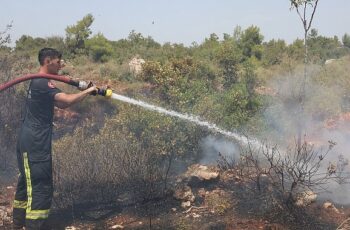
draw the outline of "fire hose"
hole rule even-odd
[[[79,80],[74,80],[67,76],[61,75],[47,74],[43,74],[37,73],[39,74],[30,74],[19,77],[4,83],[0,85],[0,93],[8,88],[9,88],[19,83],[29,80],[39,78],[44,78],[59,81],[76,87],[81,90],[84,90],[92,86],[93,84],[92,82],[88,82]],[[103,96],[108,97],[108,98],[112,96],[112,90],[109,88],[103,89],[99,88],[98,87],[96,92],[92,93],[92,95],[99,95]]]

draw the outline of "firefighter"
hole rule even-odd
[[[66,108],[82,100],[88,95],[95,93],[97,89],[95,85],[91,87],[74,94],[67,94],[58,89],[51,80],[43,78],[38,78],[31,80],[27,95],[25,107],[25,112],[19,134],[17,145],[17,156],[19,171],[20,172],[13,207],[13,224],[15,229],[21,229],[25,226],[26,230],[37,229],[48,229],[45,226],[48,218],[53,192],[52,163],[51,145],[52,137],[54,106],[61,108]],[[57,75],[62,66],[61,57],[61,52],[51,48],[44,48],[39,51],[38,60],[40,64],[39,73],[46,74],[55,74]]]

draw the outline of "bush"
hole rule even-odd
[[[26,96],[26,84],[19,84],[4,91],[0,93],[0,145],[2,146],[0,149],[0,170],[8,170],[16,167],[16,139],[19,126],[21,122],[24,101]],[[23,68],[25,68],[27,62],[27,58],[18,57],[8,53],[0,52],[0,84],[4,83],[12,79],[14,75],[18,72],[23,72]]]
[[[87,50],[88,50],[89,55],[94,62],[107,62],[110,58],[113,52],[113,48],[110,42],[100,33],[91,38],[92,39],[87,40],[85,45]]]
[[[72,205],[80,203],[98,202],[102,203],[116,201],[119,195],[127,193],[130,202],[137,202],[163,196],[169,183],[170,171],[173,161],[178,158],[196,158],[195,154],[198,147],[198,141],[202,134],[199,130],[170,118],[128,106],[123,106],[118,117],[107,120],[104,126],[95,133],[96,125],[92,123],[76,130],[74,134],[65,136],[54,144],[54,176],[57,193],[55,197],[56,203],[60,206]],[[186,138],[191,135],[191,139]]]

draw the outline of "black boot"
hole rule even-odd
[[[18,208],[14,208],[13,211],[13,229],[23,229],[23,228],[25,225],[25,223],[26,209]]]

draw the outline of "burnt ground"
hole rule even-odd
[[[232,175],[227,174],[221,176],[219,181],[204,184],[200,183],[192,186],[192,191],[196,198],[190,207],[182,208],[181,201],[174,199],[172,195],[163,198],[141,203],[129,203],[91,204],[77,205],[73,208],[63,209],[53,209],[50,215],[49,222],[53,230],[70,229],[239,229],[285,230],[290,229],[335,229],[350,216],[350,208],[335,205],[336,209],[324,208],[322,202],[316,202],[305,208],[300,207],[290,211],[270,205],[272,201],[249,190],[247,186]],[[0,229],[11,229],[11,207],[14,191],[14,182],[1,183],[0,194]]]

